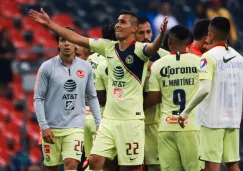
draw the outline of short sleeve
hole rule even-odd
[[[156,68],[155,69],[156,65],[153,64],[151,70],[151,74],[149,80],[149,91],[160,91],[160,86],[159,81],[156,75],[157,75]]]
[[[148,45],[145,43],[136,42],[135,47],[135,53],[140,59],[144,61],[148,61],[150,57],[147,53],[146,54],[145,47]]]
[[[111,41],[106,39],[99,38],[97,39],[89,38],[89,42],[90,48],[92,52],[95,52],[105,57],[106,56],[105,54],[105,50],[108,45]]]
[[[161,48],[160,48],[157,53],[159,54],[160,58],[161,58],[171,53],[169,53],[169,52]]]
[[[214,76],[215,69],[216,63],[215,65],[215,60],[210,56],[206,53],[205,54],[204,53],[200,62],[200,70],[199,79],[212,80]]]

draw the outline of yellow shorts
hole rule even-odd
[[[213,162],[215,163],[219,163],[224,162],[226,163],[239,161],[240,160],[239,153],[239,129],[235,128],[225,128],[227,129],[219,128],[209,128],[202,126],[201,125],[200,134],[200,139],[201,143],[200,150],[200,160]]]
[[[96,138],[94,141],[92,150],[91,151],[91,155],[94,154],[102,156],[112,160],[117,154],[118,158],[118,165],[142,165],[144,158],[144,143],[145,139],[144,120],[112,120],[103,118],[100,125]]]
[[[166,171],[180,171],[184,169],[184,170],[189,171],[199,171],[203,166],[202,162],[198,160],[199,154],[199,131],[161,131],[158,135],[158,149],[159,157],[161,168],[161,170]]]
[[[153,124],[145,124],[145,161],[146,165],[154,165],[159,164],[158,151],[158,135],[159,123],[155,123]]]
[[[86,157],[90,157],[90,153],[93,145],[93,140],[96,134],[96,126],[95,121],[92,115],[91,116],[87,115],[85,120],[84,131],[84,143],[85,155]]]
[[[80,132],[76,132],[68,134],[69,135],[55,137],[55,144],[51,144],[47,143],[43,140],[42,141],[42,147],[44,159],[44,165],[47,166],[53,166],[63,164],[63,160],[64,160],[67,158],[71,158],[80,161],[82,155],[83,143],[84,138],[83,131],[84,130],[80,129]]]

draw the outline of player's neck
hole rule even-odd
[[[181,47],[177,46],[179,47],[171,47],[170,52],[186,52],[186,46],[179,46]]]
[[[196,40],[194,40],[192,44],[197,47],[199,50],[200,48],[198,47],[202,47],[203,46],[203,42]]]
[[[227,41],[213,41],[212,45],[214,46],[221,45],[227,45],[228,44]]]
[[[119,41],[118,45],[119,43],[119,50],[122,51],[126,50],[135,40],[136,42],[135,37],[131,36],[126,39]]]
[[[74,60],[75,56],[75,54],[72,54],[67,56],[63,54],[59,54],[60,57],[63,63],[68,67],[71,65],[73,60]]]

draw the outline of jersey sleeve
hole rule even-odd
[[[140,59],[144,61],[148,61],[150,57],[146,52],[145,47],[146,49],[147,44],[143,43],[137,42],[135,46],[135,53]]]
[[[95,82],[96,82],[95,87],[96,85],[96,90],[99,91],[106,90],[105,85],[102,78],[102,74],[101,71],[102,73],[101,69],[102,70],[100,66],[101,65],[98,65],[98,69],[97,67]]]
[[[48,128],[50,128],[49,127],[46,120],[45,115],[44,103],[45,97],[47,90],[49,82],[50,75],[48,71],[48,67],[45,62],[44,64],[42,64],[38,71],[36,78],[36,80],[34,90],[34,107],[39,125],[42,131]]]
[[[106,56],[105,54],[105,50],[107,46],[111,41],[106,39],[99,38],[97,39],[89,38],[89,42],[90,48],[92,52],[95,52],[105,57]]]
[[[157,65],[153,64],[151,70],[151,74],[149,78],[149,91],[160,91],[159,79],[158,81],[157,77],[157,71],[156,66]]]
[[[159,54],[160,58],[165,56],[171,53],[169,53],[169,52],[161,48],[160,48],[157,53]]]
[[[212,80],[214,75],[215,68],[216,66],[215,61],[211,56],[206,53],[204,54],[203,54],[200,64],[200,68],[199,79],[201,79]]]

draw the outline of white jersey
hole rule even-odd
[[[222,45],[218,45],[207,52],[203,54],[201,62],[201,72],[199,78],[202,79],[212,80],[212,85],[210,93],[198,107],[197,120],[199,124],[211,128],[238,128],[240,127],[242,108],[242,100],[243,78],[243,57],[231,47],[226,47]]]

